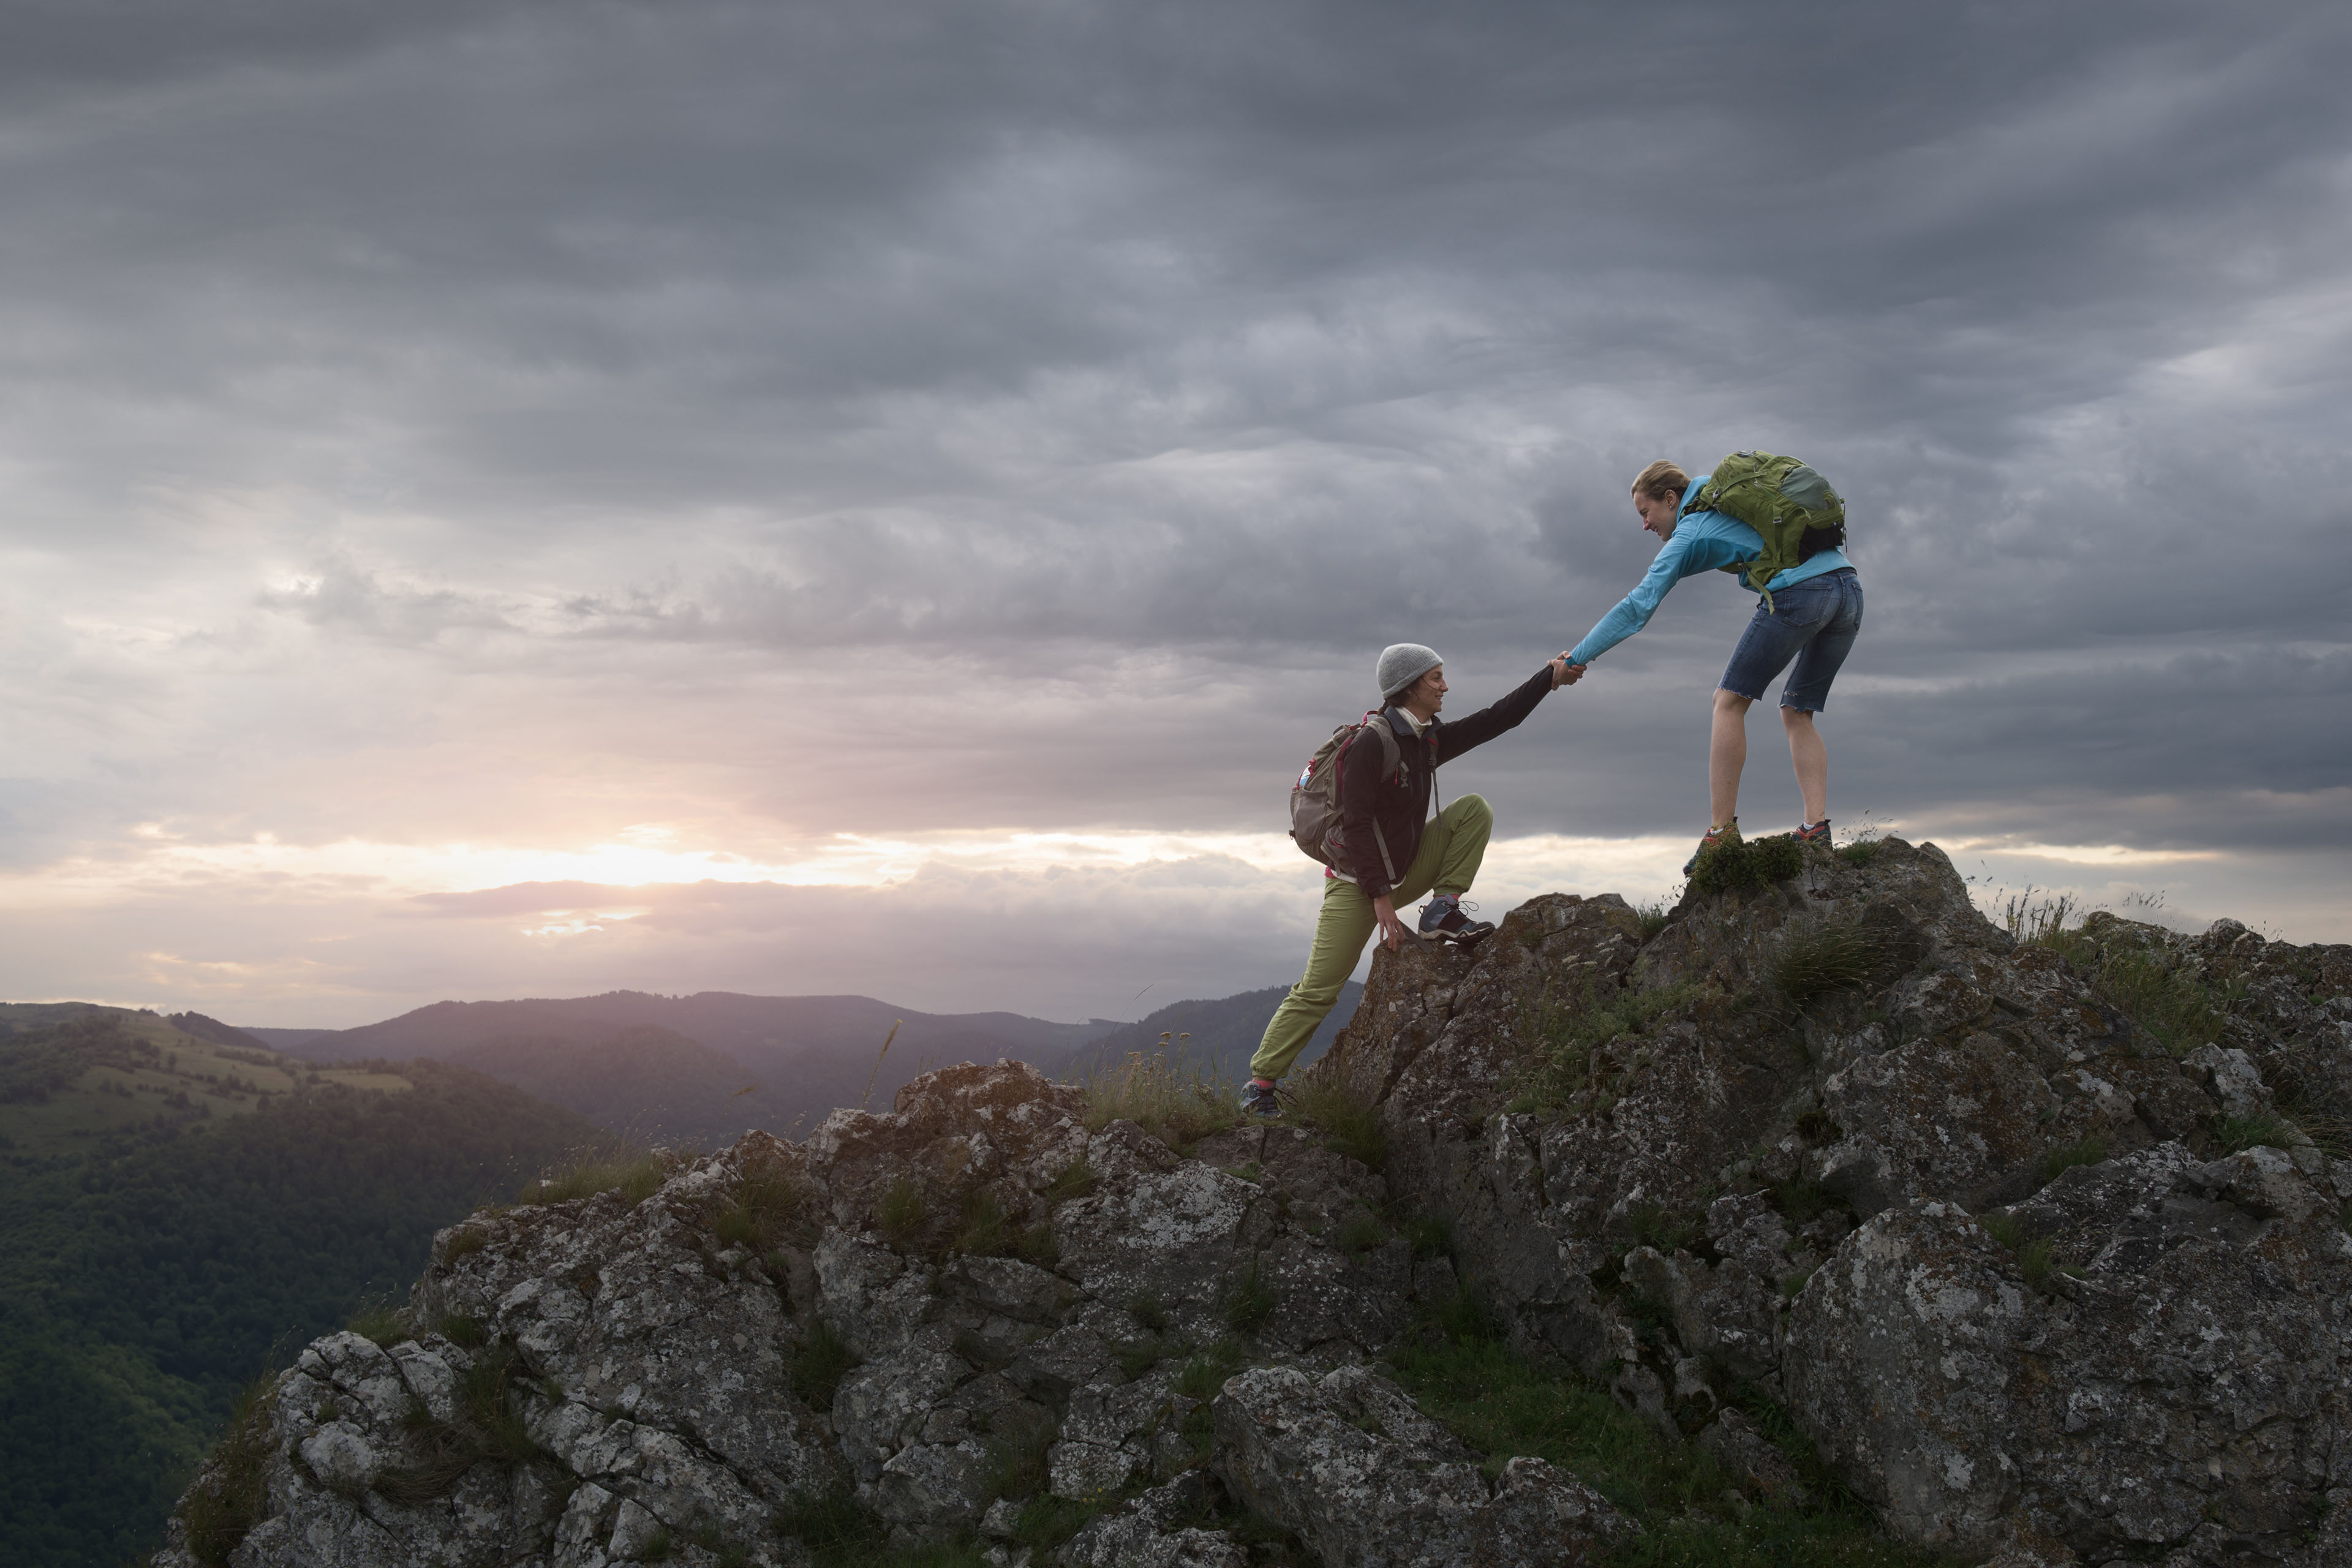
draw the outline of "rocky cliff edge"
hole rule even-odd
[[[1674,1441],[1696,1441],[1758,1500],[1785,1503],[1803,1487],[1752,1416],[1776,1411],[1895,1540],[2003,1563],[2352,1563],[2352,949],[2270,942],[2230,921],[2190,938],[2103,915],[2047,942],[2021,942],[1983,920],[1939,850],[1890,839],[1835,855],[1812,850],[1747,890],[1691,895],[1658,927],[1614,898],[1539,897],[1478,948],[1381,953],[1356,1017],[1304,1087],[1377,1124],[1377,1172],[1300,1125],[1232,1127],[1177,1149],[1017,1063],[948,1068],[907,1086],[889,1112],[839,1111],[799,1146],[754,1133],[719,1155],[664,1163],[655,1188],[485,1212],[442,1234],[396,1331],[320,1339],[249,1407],[181,1501],[161,1568],[799,1563],[841,1556],[838,1543],[982,1542],[998,1564],[1031,1559],[1012,1497],[1053,1499],[1075,1531],[1045,1549],[1060,1564],[1241,1565],[1290,1549],[1330,1565],[1577,1563],[1626,1549],[1640,1527],[1584,1480],[1536,1457],[1480,1454],[1414,1405],[1381,1358],[1469,1293],[1521,1357],[1581,1373]],[[1403,1215],[1451,1238],[1442,1253],[1391,1233]]]

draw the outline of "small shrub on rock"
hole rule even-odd
[[[432,1331],[462,1349],[473,1350],[488,1342],[488,1331],[478,1320],[467,1313],[446,1313],[436,1319],[432,1326]]]
[[[1365,1210],[1352,1215],[1339,1227],[1335,1241],[1338,1250],[1352,1257],[1380,1245],[1387,1239],[1388,1228],[1377,1214]]]
[[[1788,940],[1771,971],[1771,984],[1793,1006],[1801,1009],[1821,996],[1861,986],[1884,961],[1878,944],[1859,927],[1851,925],[1829,925],[1798,932]]]
[[[2053,1152],[2043,1161],[2042,1171],[2044,1183],[2053,1181],[2065,1171],[2079,1166],[2096,1165],[2108,1157],[2105,1139],[2094,1135]]]
[[[1381,1168],[1386,1157],[1386,1135],[1381,1124],[1378,1108],[1347,1083],[1334,1077],[1310,1073],[1297,1085],[1292,1115],[1325,1133],[1326,1146],[1376,1171]]]
[[[791,1350],[789,1376],[795,1392],[817,1410],[829,1410],[840,1382],[857,1363],[847,1343],[831,1325],[819,1318],[810,1325],[801,1341]]]
[[[362,1304],[345,1324],[347,1330],[371,1341],[379,1346],[387,1349],[411,1337],[406,1329],[403,1312],[388,1298],[377,1297]]]
[[[2286,1151],[2294,1148],[2294,1127],[2284,1119],[2273,1114],[2254,1114],[2244,1116],[2221,1118],[2217,1129],[2218,1137],[2225,1152],[2233,1153],[2255,1147],[2266,1146]]]
[[[241,1393],[227,1427],[180,1506],[190,1552],[208,1568],[226,1568],[231,1555],[262,1517],[267,1503],[266,1471],[270,1456],[271,1406],[278,1378],[273,1373],[255,1380]]]
[[[649,1152],[596,1154],[579,1159],[546,1177],[526,1185],[518,1196],[518,1204],[556,1204],[617,1191],[633,1206],[660,1188],[666,1173],[660,1159]]]
[[[1750,841],[1735,840],[1716,845],[1700,854],[1689,877],[1690,889],[1702,894],[1758,890],[1797,875],[1803,866],[1803,852],[1790,836],[1780,835]]]
[[[1239,1123],[1242,1114],[1230,1091],[1172,1052],[1130,1053],[1121,1065],[1093,1073],[1086,1083],[1087,1127],[1097,1130],[1113,1120],[1130,1120],[1181,1154],[1204,1137]]]
[[[923,1188],[911,1178],[902,1175],[894,1181],[877,1204],[874,1217],[877,1226],[886,1237],[895,1243],[905,1243],[920,1229],[929,1215],[929,1198]]]
[[[1276,1293],[1264,1277],[1257,1260],[1252,1259],[1235,1282],[1226,1302],[1225,1318],[1229,1326],[1241,1332],[1252,1332],[1269,1318],[1277,1303]]]

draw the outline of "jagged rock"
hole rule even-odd
[[[1868,1221],[1806,1286],[1790,1325],[1782,1376],[1799,1417],[1906,1536],[1981,1551],[2007,1543],[2022,1525],[2092,1556],[2188,1542],[2192,1562],[2218,1561],[2190,1539],[2211,1523],[2230,1546],[2293,1560],[2352,1427],[2352,1247],[2329,1202],[2278,1151],[2255,1150],[2208,1163],[2173,1143],[2066,1173],[2013,1216],[2061,1264],[2036,1290],[2011,1253],[1957,1206],[1924,1199]]]
[[[1186,1521],[1207,1516],[1213,1507],[1211,1478],[1193,1470],[1169,1484],[1144,1492],[1120,1509],[1099,1515],[1055,1553],[1053,1561],[1064,1568],[1246,1568],[1249,1555],[1224,1532]]]
[[[684,1568],[806,1563],[786,1526],[814,1500],[850,1495],[901,1547],[985,1536],[998,1568],[1030,1561],[1004,1489],[1118,1504],[1052,1554],[1056,1563],[1242,1565],[1249,1555],[1215,1523],[1236,1503],[1293,1531],[1324,1563],[1571,1562],[1625,1540],[1631,1526],[1581,1484],[1526,1456],[1484,1464],[1369,1367],[1429,1307],[1473,1291],[1521,1352],[1583,1369],[1668,1435],[1696,1437],[1756,1500],[1799,1500],[1801,1472],[1743,1412],[1790,1419],[1894,1533],[2027,1566],[2158,1560],[2175,1568],[2352,1562],[2352,1240],[2346,1236],[2352,1131],[2352,948],[2295,948],[2225,921],[2193,938],[2100,915],[2061,945],[2021,944],[1983,920],[1939,850],[1888,839],[1864,856],[1806,852],[1796,878],[1754,892],[1687,897],[1654,935],[1619,899],[1536,899],[1480,946],[1379,952],[1362,1006],[1315,1074],[1374,1101],[1390,1153],[1376,1173],[1297,1126],[1236,1127],[1181,1155],[1129,1121],[1088,1126],[1084,1096],[1017,1063],[947,1068],[908,1084],[887,1112],[838,1111],[800,1146],[756,1133],[709,1159],[664,1158],[659,1190],[488,1211],[441,1235],[406,1311],[417,1335],[383,1348],[351,1333],[320,1339],[275,1385],[254,1441],[264,1500],[235,1568],[596,1568],[667,1552]],[[1213,1447],[1179,1370],[1202,1349],[1239,1333],[1251,1362],[1213,1402]],[[2155,975],[2209,988],[2158,1021],[2183,1061],[2114,1003]],[[1419,1214],[1451,1234],[1445,1256],[1420,1257],[1387,1226]],[[158,1565],[194,1568],[184,1516]]]
[[[1293,1368],[1255,1369],[1231,1378],[1213,1405],[1220,1446],[1217,1468],[1228,1489],[1263,1517],[1297,1532],[1325,1563],[1339,1568],[1433,1563],[1572,1564],[1632,1535],[1634,1527],[1596,1493],[1538,1458],[1516,1458],[1490,1488],[1471,1453],[1392,1384],[1364,1368],[1347,1366],[1315,1381]]]
[[[1697,1443],[1751,1494],[1780,1506],[1802,1508],[1811,1500],[1795,1465],[1738,1409],[1726,1409],[1700,1436]]]

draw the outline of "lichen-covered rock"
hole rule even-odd
[[[1376,1173],[1299,1126],[1236,1126],[1182,1153],[1019,1063],[965,1064],[918,1078],[882,1112],[838,1111],[799,1146],[756,1132],[709,1158],[662,1157],[658,1188],[486,1211],[439,1237],[396,1343],[332,1334],[310,1346],[197,1482],[210,1500],[258,1498],[234,1568],[602,1568],[625,1562],[808,1563],[797,1530],[854,1503],[900,1548],[986,1537],[992,1568],[1043,1561],[1012,1498],[1045,1494],[1104,1511],[1049,1555],[1061,1564],[1241,1568],[1249,1555],[1218,1522],[1246,1508],[1289,1530],[1325,1564],[1573,1563],[1624,1543],[1633,1526],[1582,1484],[1533,1458],[1474,1455],[1371,1367],[1432,1309],[1472,1291],[1521,1353],[1582,1369],[1668,1436],[1695,1438],[1749,1499],[1780,1507],[1808,1492],[1775,1403],[1895,1533],[2025,1568],[2146,1560],[2182,1568],[2352,1562],[2352,950],[2273,943],[2227,921],[2193,938],[2102,914],[2055,943],[2019,942],[1984,921],[1940,851],[1888,838],[1859,853],[1803,852],[1798,876],[1756,891],[1686,898],[1659,929],[1615,898],[1538,898],[1479,946],[1380,952],[1360,1011],[1314,1075],[1374,1103],[1389,1152]],[[184,1510],[159,1565],[194,1568]],[[1202,1371],[1244,1364],[1203,1412]]]
[[[1888,838],[1855,856],[1808,852],[1795,879],[1753,892],[1687,897],[1648,942],[1614,900],[1538,900],[1476,951],[1378,953],[1363,1005],[1315,1073],[1376,1097],[1389,1141],[1391,1200],[1450,1221],[1458,1275],[1495,1310],[1520,1350],[1576,1364],[1665,1430],[1701,1436],[1759,1495],[1786,1486],[1731,1408],[1734,1395],[1779,1398],[1898,1534],[1990,1551],[2181,1553],[2177,1568],[2252,1550],[2302,1563],[2290,1519],[2316,1519],[2352,1433],[2332,1387],[2346,1342],[2337,1271],[2352,1163],[2331,1160],[2295,1118],[2343,1138],[2352,1131],[2352,949],[2271,944],[2231,921],[2196,938],[2099,915],[2060,948],[2020,942],[1985,921],[1939,850]],[[2210,1040],[2189,1000],[2160,1017],[2170,1048],[2113,1000],[2150,994],[2148,973],[2196,981],[2211,1000]],[[2171,1219],[2058,1221],[2074,1194],[2108,1191],[2085,1172],[2119,1184],[2173,1183],[2140,1206]],[[2099,1223],[2174,1236],[2145,1258],[2090,1245]],[[1972,1216],[2004,1207],[2026,1231],[2021,1252],[1994,1240]],[[2112,1385],[2131,1414],[2124,1432],[2086,1389]],[[2223,1133],[2284,1144],[2221,1159]],[[2206,1234],[2163,1231],[2201,1204]],[[2174,1326],[2194,1319],[2212,1335],[2190,1351]],[[2302,1333],[2316,1347],[2298,1362],[2276,1350]]]
[[[2067,1173],[2011,1215],[2031,1245],[2047,1247],[2051,1270],[2036,1289],[2012,1253],[1957,1206],[1924,1200],[1867,1222],[1810,1281],[1794,1311],[1782,1373],[1796,1413],[1828,1455],[1865,1483],[1902,1534],[1981,1552],[2008,1542],[2021,1526],[2101,1557],[2191,1542],[2202,1531],[2219,1531],[2228,1549],[2292,1561],[2329,1492],[2352,1420],[2352,1247],[2326,1198],[2279,1152],[2262,1148],[2208,1163],[2170,1143]]]
[[[1230,1379],[1213,1405],[1219,1441],[1218,1470],[1229,1489],[1260,1515],[1297,1533],[1322,1562],[1335,1568],[1382,1568],[1391,1564],[1572,1564],[1630,1537],[1635,1528],[1596,1493],[1538,1458],[1514,1458],[1491,1487],[1468,1449],[1415,1407],[1402,1391],[1368,1369],[1349,1366],[1314,1381],[1294,1368],[1255,1369]]]
[[[1202,1471],[1192,1469],[1169,1484],[1147,1490],[1118,1509],[1100,1514],[1055,1553],[1054,1562],[1065,1568],[1246,1568],[1248,1554],[1222,1530],[1204,1528],[1195,1521],[1210,1516],[1215,1505],[1213,1479]]]

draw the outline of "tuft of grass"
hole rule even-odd
[[[1441,1215],[1416,1214],[1407,1217],[1399,1228],[1411,1243],[1415,1256],[1421,1258],[1451,1257],[1454,1249],[1453,1227],[1449,1219]]]
[[[2095,1165],[2107,1159],[2107,1144],[2104,1138],[2093,1135],[2052,1152],[2041,1165],[2043,1183],[2053,1181],[2066,1170],[2079,1166]]]
[[[1049,1481],[1048,1452],[1057,1434],[1053,1419],[1040,1412],[1020,1418],[1009,1411],[992,1425],[987,1447],[989,1471],[984,1489],[991,1499],[1007,1498],[1019,1501],[1044,1495]]]
[[[1309,1073],[1297,1086],[1291,1113],[1296,1119],[1317,1128],[1324,1134],[1326,1146],[1376,1171],[1382,1169],[1386,1154],[1386,1137],[1376,1104],[1335,1076]]]
[[[1641,940],[1645,942],[1659,933],[1668,922],[1672,912],[1671,907],[1663,900],[1633,907],[1638,922]]]
[[[887,1530],[882,1521],[860,1508],[846,1489],[799,1496],[776,1511],[775,1522],[778,1531],[808,1548],[819,1563],[830,1564],[879,1563],[887,1548]]]
[[[455,1263],[461,1258],[482,1251],[488,1245],[487,1232],[478,1226],[467,1225],[457,1227],[451,1232],[442,1249],[442,1261],[445,1266]]]
[[[1452,1298],[1427,1308],[1425,1320],[1449,1342],[1462,1343],[1481,1342],[1497,1337],[1494,1314],[1467,1284],[1458,1286]]]
[[[1626,1227],[1635,1246],[1650,1246],[1665,1254],[1685,1247],[1705,1234],[1704,1215],[1674,1210],[1657,1203],[1642,1203],[1632,1205],[1626,1214]]]
[[[2276,1115],[2263,1113],[2246,1116],[2221,1118],[2218,1122],[2217,1133],[2225,1152],[2232,1153],[2254,1147],[2266,1146],[2286,1151],[2294,1148],[2294,1129],[2290,1123]]]
[[[1360,1210],[1340,1224],[1334,1242],[1339,1251],[1350,1256],[1358,1255],[1381,1244],[1388,1238],[1388,1227],[1379,1215],[1369,1210]]]
[[[446,1423],[433,1416],[421,1401],[413,1400],[403,1423],[418,1460],[383,1472],[373,1489],[397,1505],[413,1506],[448,1493],[475,1465],[485,1462],[507,1468],[541,1458],[545,1451],[530,1437],[519,1398],[531,1384],[511,1346],[479,1355],[457,1382],[457,1420]]]
[[[1604,1388],[1572,1373],[1561,1375],[1514,1354],[1492,1333],[1472,1333],[1422,1341],[1394,1357],[1398,1379],[1423,1410],[1498,1463],[1508,1456],[1537,1455],[1589,1482],[1643,1527],[1643,1534],[1609,1556],[1608,1563],[1655,1568],[1942,1568],[1948,1561],[1930,1549],[1906,1545],[1881,1535],[1872,1514],[1836,1482],[1790,1419],[1768,1400],[1735,1398],[1796,1467],[1813,1496],[1811,1507],[1754,1507],[1738,1496],[1736,1479],[1696,1445],[1665,1438],[1651,1423],[1618,1405]]]
[[[407,1330],[404,1312],[389,1298],[379,1296],[362,1303],[345,1323],[346,1329],[386,1349],[413,1337]]]
[[[1248,1333],[1260,1326],[1272,1315],[1278,1300],[1271,1286],[1265,1279],[1258,1261],[1254,1258],[1236,1280],[1226,1300],[1224,1315],[1228,1325],[1239,1332]]]
[[[1044,1195],[1049,1205],[1088,1196],[1096,1188],[1098,1179],[1087,1157],[1083,1154],[1057,1173],[1045,1190]]]
[[[1877,943],[1857,925],[1822,925],[1793,934],[1783,946],[1770,971],[1770,984],[1792,1005],[1801,1009],[1820,996],[1861,986],[1880,965],[1883,957]]]
[[[1842,1200],[1818,1183],[1805,1176],[1800,1175],[1774,1184],[1768,1191],[1768,1197],[1772,1205],[1793,1226],[1801,1227],[1827,1210],[1843,1206]]]
[[[2020,1249],[2028,1242],[2023,1224],[2012,1215],[2005,1213],[1991,1213],[1977,1216],[1979,1225],[1998,1244],[2013,1251]]]
[[[647,1540],[639,1561],[649,1563],[666,1562],[671,1556],[674,1543],[667,1527],[659,1527]]]
[[[659,1189],[666,1176],[661,1161],[649,1152],[585,1156],[524,1187],[516,1199],[519,1204],[556,1204],[615,1191],[633,1207]]]
[[[1513,1085],[1519,1103],[1538,1111],[1559,1112],[1591,1084],[1593,1051],[1621,1035],[1643,1035],[1660,1016],[1685,1004],[1696,992],[1692,984],[1680,983],[1651,991],[1627,991],[1600,997],[1588,986],[1576,1000],[1547,1004],[1537,1015],[1537,1038],[1517,1067]]]
[[[1233,1094],[1173,1048],[1130,1053],[1119,1066],[1097,1069],[1086,1080],[1087,1126],[1096,1130],[1114,1120],[1129,1120],[1181,1153],[1209,1135],[1241,1123],[1242,1114]]]
[[[929,1215],[929,1198],[923,1188],[908,1176],[901,1175],[885,1192],[875,1210],[875,1224],[884,1236],[894,1243],[904,1243],[912,1237],[922,1226]]]
[[[977,1256],[1002,1256],[1013,1251],[1019,1236],[993,1188],[977,1187],[968,1190],[961,1199],[959,1224],[952,1245],[955,1250]]]
[[[789,1378],[796,1393],[813,1407],[820,1411],[830,1410],[840,1382],[857,1363],[845,1340],[829,1323],[819,1318],[812,1323],[801,1341],[789,1352]]]
[[[1864,839],[1850,844],[1834,851],[1838,858],[1845,863],[1865,868],[1876,858],[1882,847],[1881,842],[1874,839]]]
[[[787,1244],[806,1246],[814,1240],[810,1188],[790,1173],[761,1168],[744,1173],[737,1179],[732,1194],[711,1214],[712,1232],[723,1246],[737,1247],[763,1255]]]
[[[1127,1310],[1131,1319],[1149,1332],[1157,1335],[1164,1332],[1170,1321],[1169,1312],[1162,1300],[1155,1290],[1148,1289],[1133,1296],[1127,1304]]]
[[[519,1405],[519,1394],[526,1385],[516,1352],[510,1345],[475,1358],[474,1364],[458,1379],[458,1396],[467,1422],[481,1439],[483,1457],[504,1465],[522,1464],[539,1457],[542,1450],[528,1431],[528,1424]]]
[[[2090,970],[2094,992],[2154,1037],[2173,1056],[2179,1058],[2223,1036],[2231,997],[2229,988],[2214,989],[2146,948],[2103,942],[2067,922],[2084,912],[2071,896],[2036,899],[2032,890],[2006,900],[2001,920],[2011,935],[2021,942],[2045,947]]]
[[[179,1508],[191,1553],[208,1568],[226,1568],[231,1555],[260,1520],[267,1505],[266,1471],[271,1450],[272,1405],[278,1377],[273,1373],[254,1379],[240,1394],[227,1426]]]
[[[470,1350],[482,1346],[488,1339],[488,1329],[476,1318],[467,1313],[447,1313],[436,1318],[430,1330],[460,1348]]]
[[[1119,1347],[1117,1353],[1124,1376],[1132,1382],[1180,1351],[1180,1347],[1165,1340],[1155,1337],[1127,1343]]]
[[[1175,1387],[1178,1394],[1192,1400],[1205,1402],[1214,1398],[1223,1384],[1244,1363],[1244,1358],[1240,1346],[1232,1341],[1220,1341],[1191,1358],[1181,1371]]]
[[[1735,840],[1719,844],[1701,853],[1688,879],[1691,890],[1704,894],[1757,890],[1797,875],[1803,868],[1802,851],[1790,836],[1778,835],[1751,841]]]

